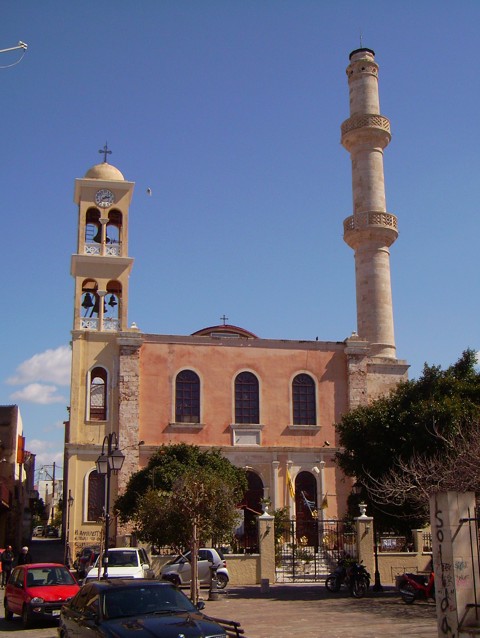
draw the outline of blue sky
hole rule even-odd
[[[37,466],[55,463],[62,468],[63,428],[69,401],[69,342],[73,316],[73,280],[69,273],[71,255],[76,249],[77,210],[73,202],[74,181],[102,159],[97,151],[108,141],[111,162],[136,184],[130,219],[130,255],[136,259],[130,281],[129,319],[147,333],[186,334],[220,322],[221,315],[262,337],[343,341],[356,327],[353,251],[342,241],[343,219],[352,213],[350,158],[340,144],[340,125],[350,115],[346,71],[349,53],[361,45],[374,49],[380,68],[380,111],[391,120],[393,140],[385,153],[387,210],[398,217],[400,237],[390,250],[397,354],[411,363],[410,378],[418,377],[425,362],[447,367],[468,347],[479,349],[478,240],[479,105],[480,89],[478,74],[480,7],[479,1],[447,1],[195,0],[83,0],[79,2],[24,0],[0,0],[0,49],[25,41],[29,48],[19,64],[19,52],[0,54],[1,114],[2,287],[0,404],[19,404],[29,450],[37,454]]]

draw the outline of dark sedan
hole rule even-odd
[[[202,603],[196,608],[185,595],[170,583],[148,580],[136,579],[128,580],[116,579],[104,581],[95,581],[85,584],[68,605],[64,605],[61,612],[59,632],[60,638],[76,638],[101,636],[120,638],[124,636],[174,638],[226,638],[225,630],[214,622],[206,618],[200,611]]]

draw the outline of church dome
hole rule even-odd
[[[222,324],[220,325],[207,327],[192,333],[192,336],[208,336],[214,338],[228,337],[247,338],[255,339],[258,338],[255,334],[245,329],[235,326],[227,324]]]
[[[89,169],[85,175],[85,178],[104,180],[123,180],[125,179],[122,173],[114,166],[106,162],[104,162],[99,164],[95,165]]]

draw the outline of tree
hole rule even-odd
[[[425,365],[420,379],[401,383],[388,395],[345,414],[337,425],[340,447],[344,449],[337,455],[336,460],[347,475],[355,477],[367,490],[361,497],[369,501],[382,526],[388,526],[402,532],[414,525],[419,527],[427,521],[426,509],[420,507],[413,490],[406,490],[407,496],[401,504],[398,499],[388,503],[377,499],[387,475],[397,468],[397,477],[404,475],[407,465],[416,460],[416,467],[445,453],[462,432],[468,438],[471,424],[478,422],[480,415],[480,374],[475,370],[476,354],[471,350],[466,350],[455,364],[444,370],[437,366]],[[351,497],[351,505],[358,501]]]
[[[40,526],[38,525],[43,525],[47,517],[45,504],[42,498],[38,498],[31,501],[32,505],[31,504],[32,514],[32,523],[33,527]]]
[[[116,500],[115,508],[122,522],[132,521],[139,539],[158,545],[170,545],[177,550],[190,549],[192,558],[192,601],[197,600],[196,562],[199,545],[213,538],[220,538],[231,535],[238,521],[237,504],[241,502],[247,488],[246,471],[233,465],[216,449],[202,450],[196,446],[182,444],[163,446],[150,458],[148,465],[130,478],[125,493]]]

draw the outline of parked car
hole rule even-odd
[[[155,575],[150,565],[146,552],[143,548],[122,547],[118,548],[110,548],[108,551],[108,559],[107,574],[108,578],[132,578],[136,579],[141,578],[153,579]],[[98,578],[100,573],[101,578],[104,572],[104,567],[100,565],[100,556],[98,556],[95,562],[86,575],[86,581]]]
[[[72,599],[75,594],[80,590],[80,585],[64,565],[53,563],[34,563],[14,567],[5,589],[4,601],[5,619],[11,620],[14,614],[21,615],[24,629],[29,628],[36,620],[51,620],[59,618],[62,605]]]
[[[40,536],[44,536],[45,532],[45,530],[44,526],[40,525],[38,526],[36,526],[33,531],[33,536],[36,537]]]
[[[58,538],[59,536],[59,532],[57,528],[51,525],[47,525],[45,533],[45,536],[49,537]]]
[[[225,630],[219,625],[202,614],[200,610],[204,607],[204,602],[194,606],[185,594],[169,583],[152,580],[119,580],[93,581],[86,583],[71,602],[62,607],[59,630],[59,638],[74,638],[116,637],[133,634],[136,638],[180,638],[197,638],[201,636],[211,638],[226,638]]]
[[[212,577],[212,571],[216,571],[218,588],[223,589],[227,584],[229,580],[229,574],[223,556],[220,551],[213,548],[200,548],[198,554],[198,577],[201,584],[210,585]],[[187,552],[186,554],[177,556],[161,567],[160,575],[163,580],[167,580],[178,586],[182,586],[190,585],[191,577],[191,552]]]
[[[93,547],[85,547],[78,553],[73,565],[77,572],[78,578],[83,579],[86,575],[95,562],[100,553],[100,549],[97,545]]]

